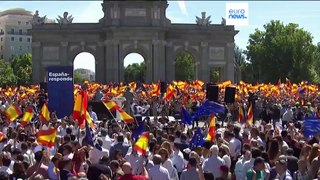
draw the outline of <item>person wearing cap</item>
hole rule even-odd
[[[276,162],[275,169],[277,173],[276,179],[283,180],[292,180],[292,176],[290,174],[289,170],[287,168],[287,160],[286,156],[282,155],[280,157],[279,155],[279,160]]]
[[[263,158],[262,157],[258,157],[254,160],[254,164],[252,168],[248,171],[247,170],[246,176],[246,180],[264,180],[266,178],[264,172],[265,166],[265,162]]]
[[[62,158],[62,154],[58,153],[57,153],[51,158],[51,162],[49,163],[48,170],[48,175],[50,179],[51,180],[59,180],[59,171],[58,167],[59,163]]]

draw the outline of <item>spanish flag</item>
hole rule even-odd
[[[32,107],[27,107],[21,121],[21,125],[24,126],[25,126],[31,121],[34,116],[33,109]]]
[[[215,130],[216,122],[216,118],[214,114],[212,114],[210,118],[209,130],[208,131],[207,140],[212,141],[212,142],[215,141],[215,133],[216,135]]]
[[[253,113],[252,104],[251,104],[248,110],[247,121],[247,122],[251,127],[253,124]]]
[[[75,101],[73,113],[73,119],[77,121],[79,125],[83,124],[86,117],[87,108],[88,102],[88,94],[86,90],[82,90],[83,91],[79,91],[81,92],[77,94]]]
[[[113,101],[103,101],[103,103],[107,108],[110,112],[111,111],[117,110],[119,113],[121,120],[122,120],[126,123],[130,123],[134,122],[134,118],[132,117],[128,114],[120,107]]]
[[[245,122],[245,118],[243,109],[242,105],[239,105],[238,116],[238,122],[243,123]]]
[[[41,130],[36,134],[37,136],[37,142],[41,145],[46,146],[50,148],[54,146],[56,136],[57,132],[58,131],[54,128],[50,128],[47,130]]]
[[[48,124],[50,120],[50,114],[47,103],[43,104],[43,105],[41,109],[41,111],[39,115],[39,119],[45,124]]]
[[[141,153],[144,156],[146,153],[146,151],[148,147],[149,139],[149,132],[143,132],[145,133],[141,134],[139,138],[136,142],[133,148],[133,150],[134,150]]]
[[[118,110],[120,117],[126,124],[131,123],[135,122],[134,121],[134,118],[132,117],[128,114],[122,109],[119,107]]]
[[[113,101],[105,100],[107,101],[103,101],[103,103],[107,108],[109,111],[114,111],[118,109],[118,105]]]
[[[6,111],[5,110],[5,114],[8,120],[11,122],[15,121],[18,117],[22,115],[22,112],[18,105],[12,105],[14,104],[10,105]]]
[[[2,141],[5,136],[1,131],[0,134],[0,141]]]
[[[86,120],[88,123],[90,127],[90,128],[94,129],[95,127],[95,125],[88,111],[86,113]],[[85,121],[84,123],[80,125],[81,130],[82,129],[85,129],[86,128],[85,125]]]

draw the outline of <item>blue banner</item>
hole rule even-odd
[[[56,112],[58,118],[60,119],[66,116],[70,116],[71,115],[73,111],[74,101],[74,96],[73,91],[74,87],[73,82],[73,66],[51,66],[47,68],[48,76],[47,82],[48,92],[48,104],[50,112]]]

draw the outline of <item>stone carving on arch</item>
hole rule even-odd
[[[87,52],[91,54],[95,57],[95,64],[97,64],[97,54],[96,50],[88,46],[81,47],[83,46],[80,45],[75,48],[71,49],[69,49],[68,54],[68,63],[69,65],[73,65],[75,57],[79,54],[83,52]]]

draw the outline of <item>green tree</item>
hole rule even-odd
[[[312,42],[312,37],[310,33],[301,28],[296,24],[290,23],[286,25],[279,21],[272,20],[271,22],[264,25],[264,30],[260,30],[256,29],[254,33],[249,35],[249,44],[246,51],[247,59],[251,64],[255,81],[262,82],[277,82],[279,78],[285,79],[287,76],[291,81],[296,82],[303,80],[313,81],[315,77],[315,72],[314,68],[315,58],[314,51],[316,50],[316,46]]]
[[[76,69],[73,74],[74,83],[76,84],[80,84],[84,83],[84,81],[88,80],[80,74]]]
[[[124,76],[125,82],[132,82],[134,81],[145,82],[146,68],[145,62],[144,61],[139,64],[140,63],[134,63],[127,66],[124,71]]]
[[[3,85],[15,85],[16,83],[16,78],[13,72],[13,70],[10,65],[10,63],[6,62],[2,59],[1,61],[0,59],[0,83],[1,87]]]
[[[25,53],[27,54],[20,55],[15,57],[11,62],[11,66],[13,70],[14,75],[16,76],[17,84],[20,85],[28,85],[31,83],[32,77],[32,55],[29,53]]]
[[[220,75],[220,68],[211,68],[210,71],[210,79],[209,77],[210,81],[211,82],[215,82],[213,83],[218,82],[221,80]]]
[[[175,61],[175,80],[186,80],[188,81],[193,80],[195,79],[195,75],[194,60],[191,54],[187,52],[183,52],[179,54],[178,55]]]

